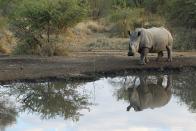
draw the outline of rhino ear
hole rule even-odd
[[[141,34],[141,31],[138,32],[138,38]]]

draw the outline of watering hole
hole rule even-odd
[[[164,74],[151,74],[145,73],[125,76],[103,77],[95,81],[88,82],[82,81],[72,81],[64,80],[50,82],[50,81],[35,83],[23,83],[19,82],[0,86],[0,129],[3,131],[63,131],[110,131],[122,130],[126,131],[130,130],[139,131],[181,131],[186,130],[191,131],[195,131],[196,127],[196,85],[196,72],[192,72],[187,72]]]

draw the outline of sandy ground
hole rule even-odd
[[[150,54],[150,62],[146,65],[139,65],[139,56],[133,57],[127,57],[127,51],[117,50],[109,51],[99,50],[95,50],[90,52],[74,52],[67,57],[47,57],[25,56],[0,56],[0,83],[12,82],[19,81],[29,81],[48,80],[69,79],[67,78],[80,79],[92,79],[96,76],[108,75],[123,72],[129,72],[152,71],[160,72],[167,71],[180,71],[186,69],[196,69],[196,52],[177,52],[173,53],[173,62],[166,62],[166,58],[165,58],[158,62],[155,62],[156,54]]]

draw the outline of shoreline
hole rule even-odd
[[[173,58],[173,62],[166,62],[166,58],[164,58],[158,62],[155,61],[156,57],[150,54],[150,62],[146,65],[139,65],[139,60],[138,56],[134,57],[130,57],[126,56],[126,52],[116,55],[115,54],[109,55],[95,55],[97,54],[92,55],[92,53],[87,53],[83,56],[54,57],[20,56],[8,56],[0,57],[0,84],[6,83],[19,82],[28,82],[59,80],[64,80],[68,79],[77,80],[93,80],[102,77],[109,76],[133,74],[144,72],[151,73],[155,72],[158,73],[170,73],[174,72],[178,73],[183,71],[196,70],[196,53],[190,57],[188,52],[185,53],[186,55],[178,53]]]

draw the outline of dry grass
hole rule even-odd
[[[66,46],[68,50],[80,50],[81,48],[85,48],[87,47],[85,46],[93,41],[97,41],[95,40],[100,37],[100,34],[102,38],[104,33],[104,32],[106,29],[104,25],[100,22],[94,21],[89,20],[91,21],[86,21],[79,23],[74,27],[67,30],[66,33],[60,35],[60,40],[64,42],[64,46]]]
[[[98,49],[101,50],[99,49],[110,50],[124,50],[128,49],[128,39],[122,38],[114,38],[104,37],[106,38],[102,37],[104,38],[99,38],[96,40],[86,45],[86,48],[90,50]]]
[[[6,30],[1,30],[0,35],[0,52],[4,54],[10,54],[13,50],[16,45],[16,40],[11,32]]]
[[[105,31],[105,26],[103,25],[104,24],[98,21],[90,21],[92,20],[88,21],[82,22],[76,25],[73,29],[76,31],[82,32],[86,34],[91,34],[92,32],[96,33],[100,33]]]
[[[55,44],[55,45],[53,53],[54,56],[68,56],[68,55],[70,51],[66,45],[62,43],[59,43]]]
[[[88,51],[96,49],[111,50],[126,50],[128,47],[128,39],[126,38],[111,37],[111,33],[109,32],[114,28],[112,27],[116,25],[111,24],[105,25],[105,21],[101,20],[99,22],[95,21],[88,21],[82,22],[77,25],[73,28],[68,30],[67,31],[64,35],[61,35],[61,38],[67,48],[68,49],[72,51]]]

